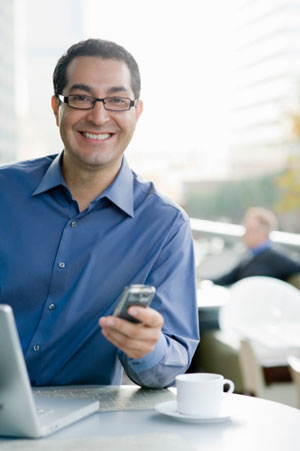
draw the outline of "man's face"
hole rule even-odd
[[[137,108],[132,107],[129,111],[115,112],[105,110],[102,102],[97,102],[92,110],[82,110],[70,108],[66,103],[59,104],[58,100],[54,95],[51,102],[64,146],[64,161],[73,166],[94,169],[106,168],[115,172],[119,170],[123,154],[133,135],[137,121],[142,111],[142,103],[139,102]],[[134,100],[134,96],[131,86],[131,75],[127,65],[123,61],[84,56],[73,59],[67,69],[67,83],[61,95],[67,96],[71,94],[83,94],[98,98],[114,96],[127,97]]]
[[[245,231],[243,236],[243,240],[245,244],[248,248],[252,248],[261,244],[268,238],[268,234],[264,226],[263,226],[258,218],[249,214],[250,215],[246,215],[244,222],[245,227]]]

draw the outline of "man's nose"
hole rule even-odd
[[[108,111],[104,108],[104,104],[103,101],[96,101],[94,107],[90,110],[88,110],[88,114],[87,116],[90,121],[96,124],[101,124],[107,122],[109,119],[109,111]]]

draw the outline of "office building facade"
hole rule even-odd
[[[236,45],[234,57],[235,66],[232,73],[231,147],[230,158],[232,173],[241,178],[254,175],[275,173],[284,168],[288,154],[291,150],[290,139],[286,126],[289,120],[289,115],[293,106],[297,102],[300,91],[300,0],[248,0],[243,2],[237,1],[233,10],[235,41]],[[300,152],[300,146],[293,144],[293,152]]]
[[[15,88],[14,90],[15,60],[14,17],[14,0],[0,0],[0,57],[1,61],[0,68],[0,96],[1,100],[0,109],[0,164],[15,160],[17,151],[17,130],[15,104]]]

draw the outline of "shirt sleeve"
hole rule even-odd
[[[184,373],[188,368],[199,341],[199,329],[196,296],[195,264],[193,243],[189,221],[185,219],[174,227],[175,231],[171,231],[148,278],[146,283],[156,286],[156,295],[151,307],[159,311],[165,319],[161,335],[153,351],[140,359],[132,359],[119,350],[119,357],[128,376],[137,384],[145,387],[160,388],[173,385],[177,374]]]

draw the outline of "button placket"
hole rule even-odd
[[[60,294],[64,291],[65,281],[65,274],[62,270],[67,270],[70,253],[70,246],[73,240],[73,233],[69,233],[78,227],[78,221],[75,219],[69,219],[65,224],[61,238],[57,250],[57,258],[52,279],[47,301],[46,302],[43,309],[43,313],[37,330],[32,338],[31,345],[28,350],[35,354],[37,360],[39,355],[42,351],[44,344],[46,349],[48,344],[44,342],[43,328],[48,326],[50,321],[56,321],[56,317],[59,311],[58,307],[61,296]]]

